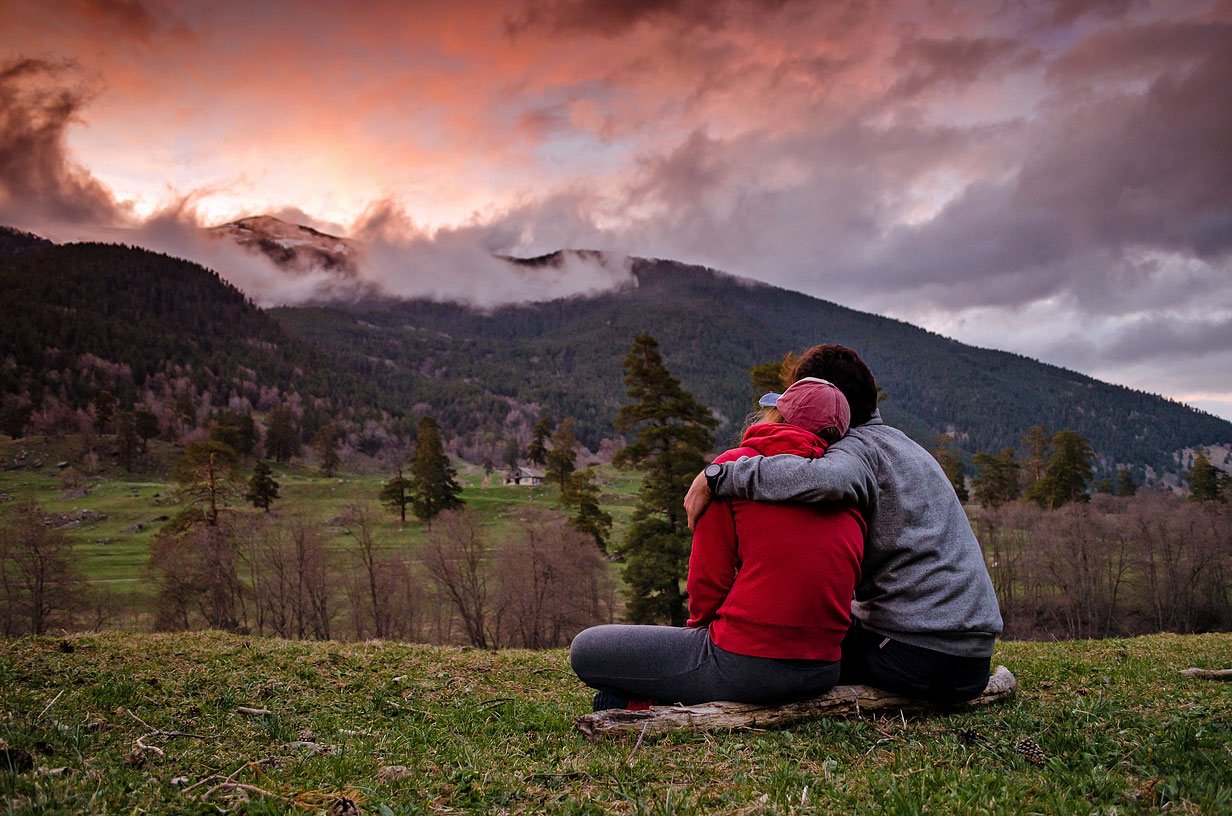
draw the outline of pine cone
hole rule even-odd
[[[1047,761],[1048,757],[1041,747],[1034,741],[1030,739],[1024,739],[1015,744],[1015,750],[1022,755],[1035,766],[1043,766]]]
[[[344,796],[339,796],[330,802],[329,813],[333,816],[359,816],[360,812],[357,803],[353,800]]]

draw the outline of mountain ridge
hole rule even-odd
[[[603,292],[481,309],[449,302],[366,297],[355,301],[263,310],[234,304],[245,295],[202,266],[137,248],[102,244],[55,245],[25,233],[0,232],[0,277],[6,289],[6,352],[11,359],[0,375],[0,397],[65,392],[67,377],[76,383],[72,404],[83,408],[97,386],[70,370],[89,354],[144,375],[196,366],[191,376],[217,406],[271,401],[263,389],[302,394],[308,417],[305,434],[333,412],[356,423],[384,416],[406,430],[408,417],[432,412],[457,442],[455,450],[476,461],[497,461],[507,439],[522,441],[540,412],[575,417],[581,442],[595,450],[613,445],[612,419],[624,400],[622,360],[635,333],[654,334],[674,375],[720,416],[719,448],[733,443],[755,398],[748,369],[819,342],[841,342],[860,351],[887,392],[884,416],[930,449],[938,433],[949,433],[963,456],[1015,445],[1030,425],[1076,430],[1091,439],[1103,475],[1130,464],[1140,475],[1176,473],[1187,467],[1183,451],[1232,441],[1232,423],[1188,406],[1009,352],[973,347],[919,327],[709,268],[659,259],[629,258],[632,285]],[[158,316],[158,348],[179,359],[155,360],[141,333],[118,322],[126,312]],[[196,310],[176,311],[170,279],[194,293]],[[234,342],[243,320],[271,335],[258,343]],[[579,250],[511,260],[520,264],[552,264]],[[105,286],[90,276],[113,275]]]

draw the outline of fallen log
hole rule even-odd
[[[1178,672],[1184,676],[1205,679],[1228,681],[1232,681],[1232,669],[1228,669],[1212,670],[1196,668],[1188,668]]]
[[[584,715],[575,720],[575,725],[588,739],[597,740],[611,735],[634,734],[644,737],[682,729],[700,731],[776,726],[810,718],[856,716],[869,712],[915,713],[944,710],[955,710],[955,706],[942,706],[923,700],[905,697],[869,686],[851,685],[835,687],[821,696],[803,701],[776,705],[716,702],[687,706],[654,706],[646,710],[609,709]],[[1016,678],[1005,666],[998,666],[981,695],[957,708],[988,705],[1005,700],[1014,694],[1017,686]]]

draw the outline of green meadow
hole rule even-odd
[[[11,814],[92,813],[207,814],[343,813],[782,814],[1224,814],[1232,812],[1232,684],[1182,677],[1180,668],[1232,666],[1232,635],[1159,635],[1122,640],[1000,644],[995,659],[1017,672],[1019,693],[1007,703],[976,711],[909,718],[818,719],[785,728],[588,742],[573,728],[573,718],[588,710],[590,694],[571,675],[564,650],[490,652],[383,642],[292,642],[207,632],[169,635],[105,634],[20,639],[0,645],[0,812]],[[1025,739],[1038,745],[1037,764],[1019,749]]]
[[[74,436],[48,439],[0,440],[0,515],[22,496],[33,495],[44,510],[61,518],[87,580],[110,589],[122,597],[141,598],[150,592],[145,573],[151,544],[160,526],[181,509],[170,477],[171,465],[182,450],[166,443],[153,441],[137,472],[128,473],[104,456],[94,473],[81,472],[82,442]],[[322,476],[310,465],[298,460],[288,465],[274,465],[280,496],[271,509],[275,514],[302,514],[323,523],[343,515],[349,505],[366,502],[376,505],[383,482],[393,474],[380,472],[343,472],[333,477]],[[559,491],[553,486],[503,486],[501,469],[487,474],[478,466],[462,463],[458,472],[465,502],[497,540],[518,525],[517,510],[531,505],[556,510]],[[621,538],[632,516],[640,479],[639,474],[606,465],[598,467],[604,509],[613,517],[612,540]],[[427,527],[409,514],[405,527],[394,510],[379,506],[374,534],[379,547],[410,552],[423,542]],[[77,488],[63,485],[61,461],[79,473]],[[262,513],[237,496],[232,504],[238,511],[254,515]],[[337,546],[345,543],[346,532],[325,524]]]

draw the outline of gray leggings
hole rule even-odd
[[[659,704],[693,704],[720,700],[755,703],[778,702],[815,696],[832,688],[838,682],[840,662],[764,658],[734,654],[713,644],[706,629],[614,624],[591,627],[576,635],[570,647],[570,662],[577,676],[592,688],[629,699],[647,699]]]

